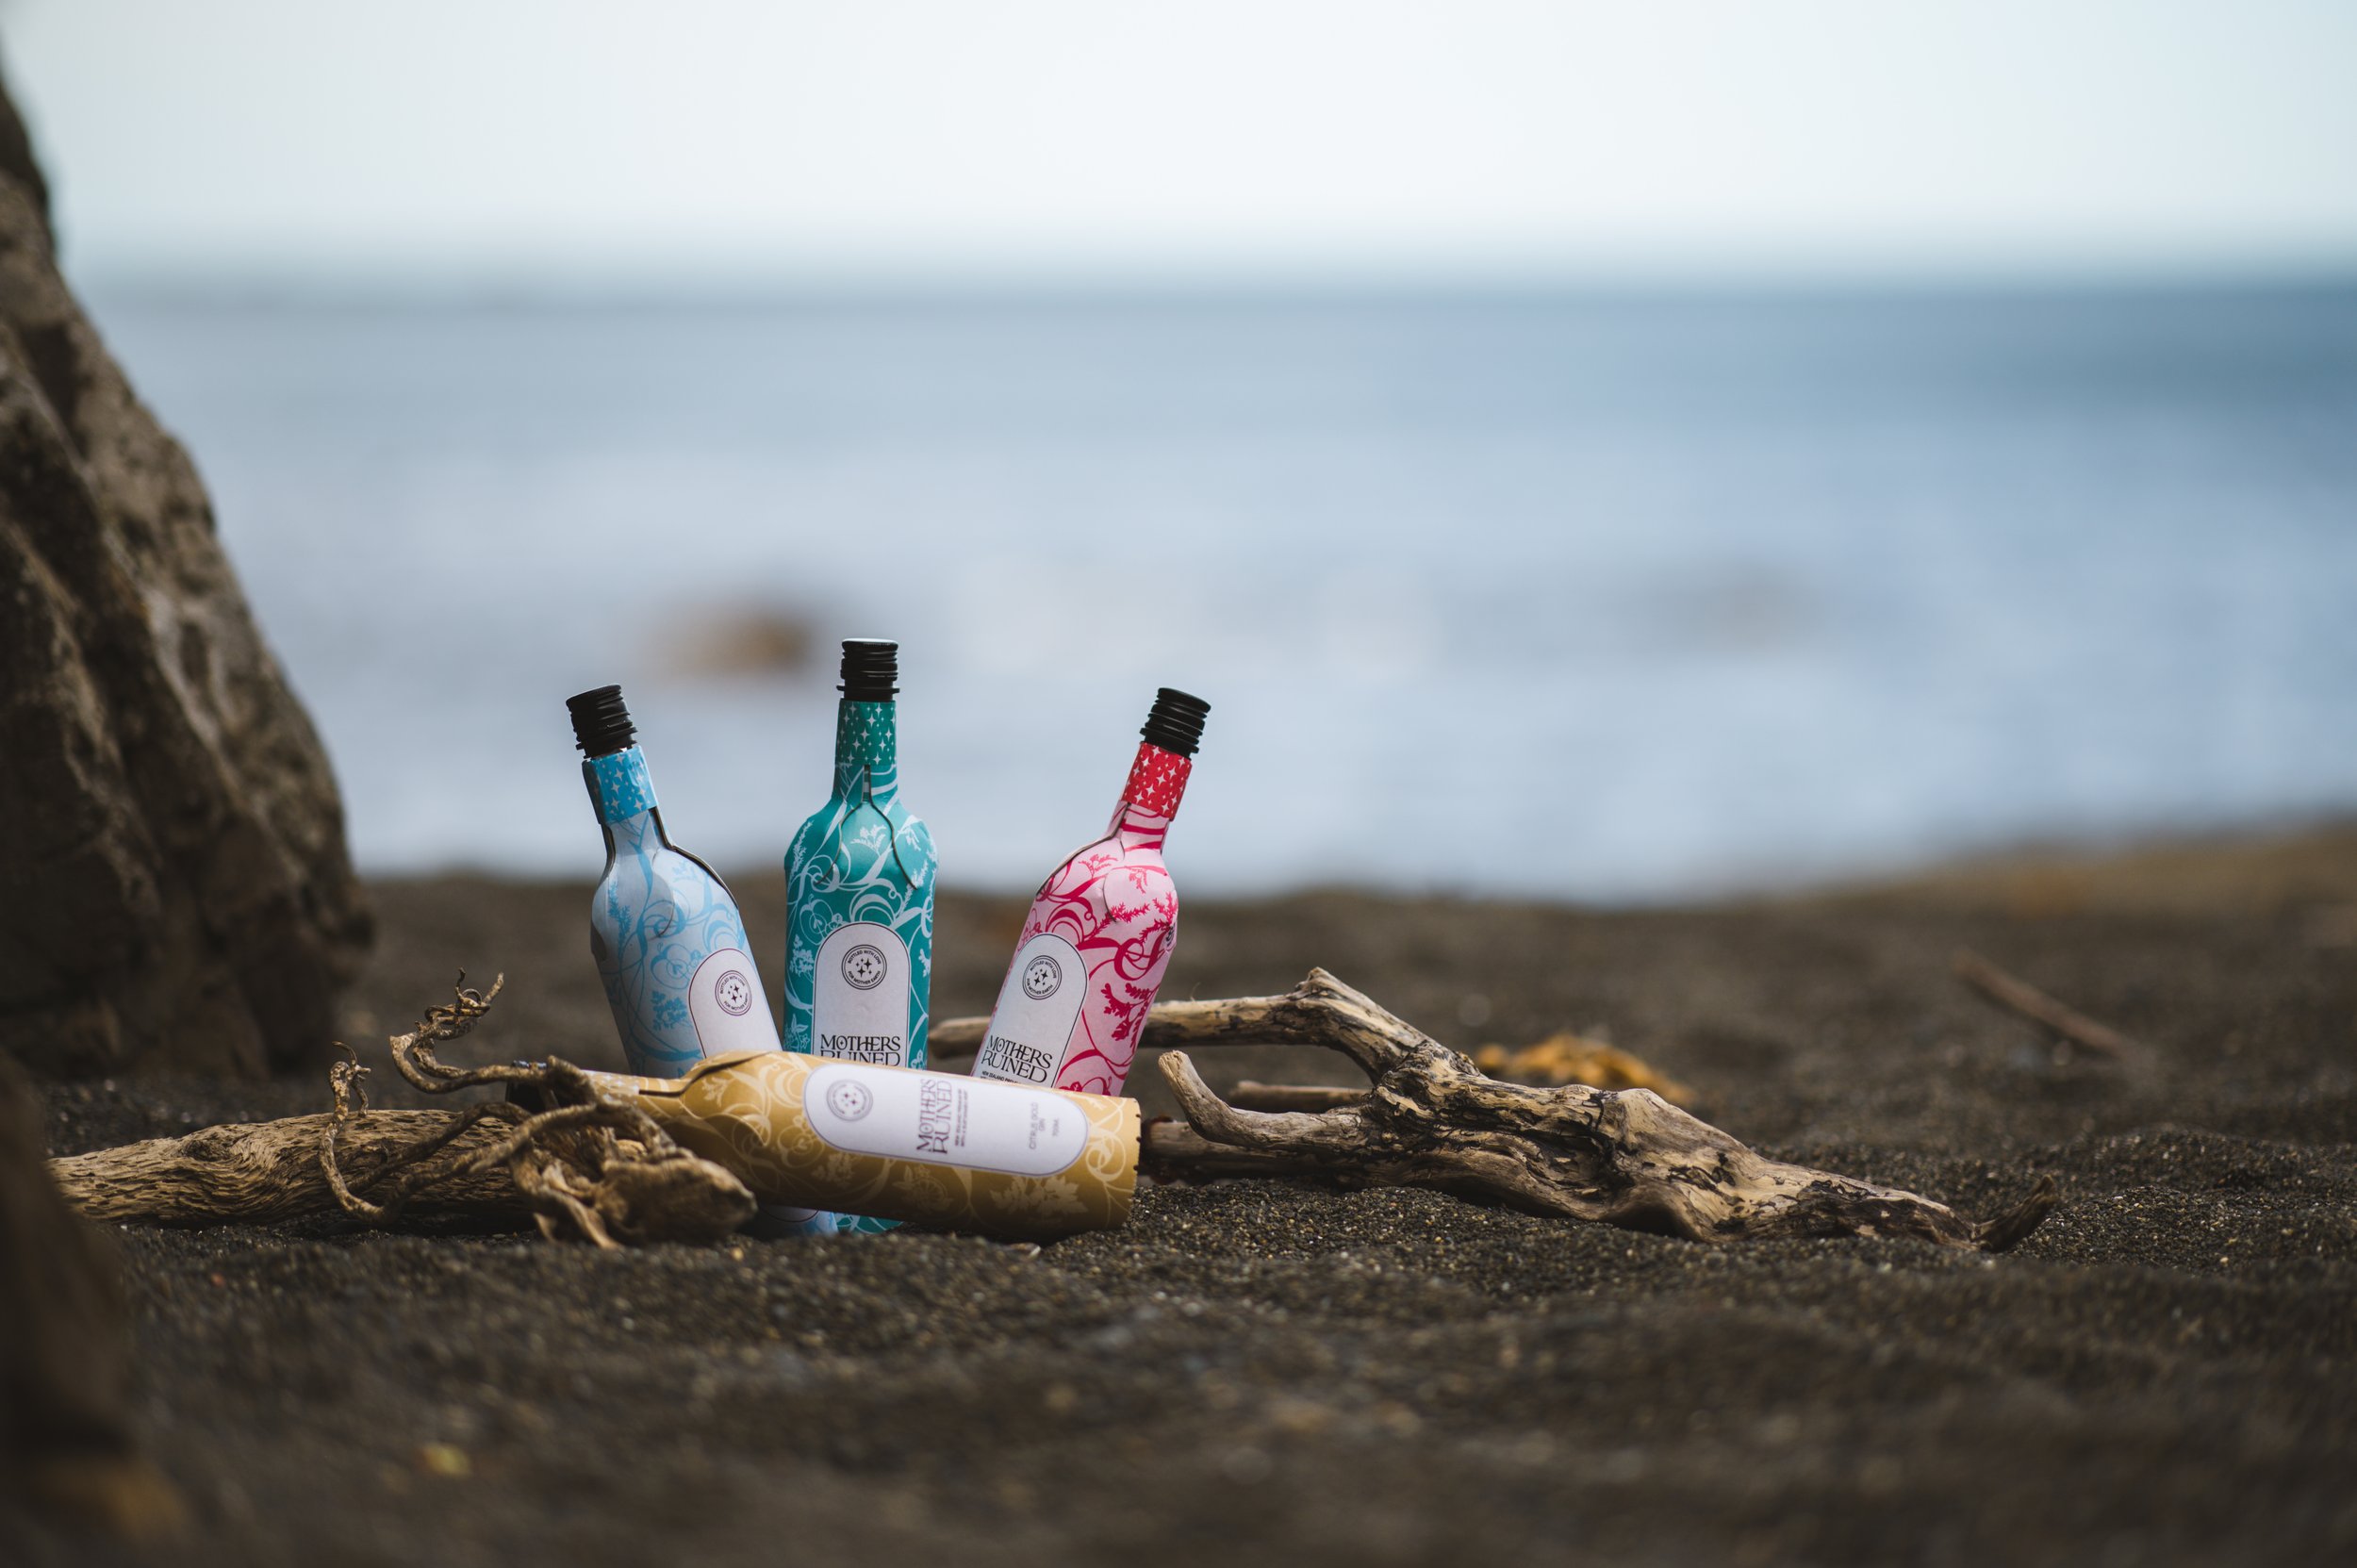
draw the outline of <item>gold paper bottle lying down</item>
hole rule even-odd
[[[763,1203],[857,1213],[1043,1241],[1125,1223],[1134,1193],[1141,1138],[1139,1104],[1132,1099],[999,1083],[963,1076],[861,1064],[794,1052],[773,1051],[706,1060],[677,1080],[591,1073],[602,1092],[633,1098],[684,1146],[734,1172]]]

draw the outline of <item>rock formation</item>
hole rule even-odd
[[[136,1448],[125,1409],[130,1360],[126,1316],[113,1259],[99,1236],[69,1210],[43,1169],[37,1098],[13,1064],[0,1057],[0,1539],[10,1539],[21,1527],[9,1514],[20,1504],[55,1523],[135,1539],[160,1539],[175,1533],[185,1515],[174,1491]]]
[[[363,954],[370,923],[345,848],[339,799],[320,741],[263,643],[215,533],[209,504],[190,458],[138,399],[58,272],[46,190],[16,111],[0,91],[0,1049],[44,1075],[91,1074],[136,1065],[250,1076],[296,1064],[324,1048],[333,1033],[332,1000]]]

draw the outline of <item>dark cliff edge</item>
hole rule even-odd
[[[345,847],[340,800],[321,742],[265,645],[217,536],[209,503],[190,458],[140,401],[58,272],[46,191],[18,112],[0,90],[0,817],[11,829],[0,843],[0,1048],[41,1076],[83,1076],[142,1067],[253,1077],[306,1061],[328,1045],[336,993],[356,973],[371,927]]]

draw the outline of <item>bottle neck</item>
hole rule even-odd
[[[849,801],[886,800],[897,794],[897,704],[891,701],[866,701],[845,699],[839,704],[835,745],[833,795]]]
[[[641,749],[634,744],[611,754],[585,759],[582,770],[600,822],[611,826],[654,810],[657,802],[647,762]]]
[[[1139,746],[1110,831],[1146,847],[1158,846],[1178,808],[1191,772],[1191,760],[1146,741]]]
[[[582,783],[589,786],[589,804],[596,807],[596,819],[605,832],[605,857],[609,860],[626,847],[644,850],[662,843],[662,817],[655,810],[655,782],[646,772],[646,754],[635,745],[624,745],[621,751],[582,761]]]

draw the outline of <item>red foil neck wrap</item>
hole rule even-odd
[[[1140,745],[1122,798],[1127,803],[1167,819],[1174,817],[1183,796],[1192,767],[1191,760],[1149,743]]]

